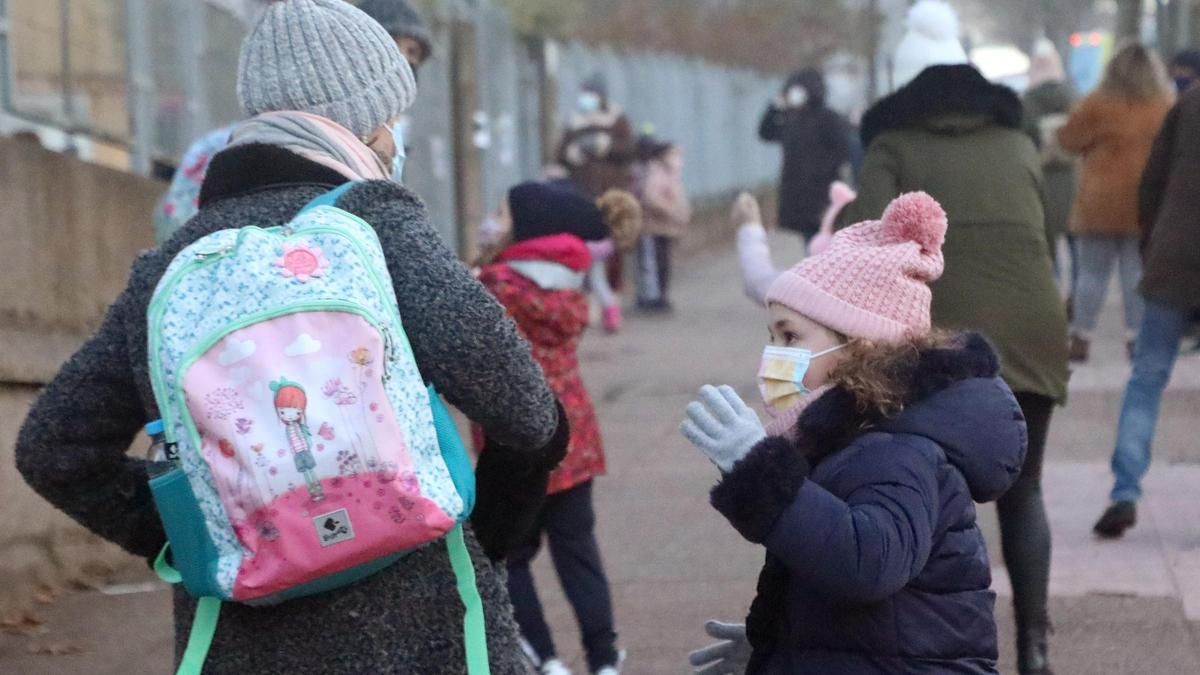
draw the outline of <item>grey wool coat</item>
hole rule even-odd
[[[270,226],[286,223],[310,200],[345,181],[334,172],[276,147],[251,145],[228,150],[215,158],[203,187],[200,212],[166,244],[141,256],[134,264],[127,288],[110,308],[101,327],[65,365],[35,403],[20,434],[16,451],[18,468],[29,484],[51,503],[90,530],[149,560],[166,541],[147,483],[146,461],[125,454],[142,425],[158,417],[148,376],[146,312],[152,291],[174,254],[196,239],[220,229],[249,225]],[[502,307],[479,285],[440,240],[418,198],[400,186],[380,181],[358,185],[342,196],[338,205],[370,222],[378,232],[397,293],[407,333],[422,374],[451,402],[484,428],[490,440],[523,461],[567,440],[552,392]],[[410,673],[422,675],[465,672],[461,603],[444,542],[416,551],[397,564],[359,582],[340,589],[263,608],[226,603],[204,670],[206,675],[225,673]],[[502,567],[487,557],[470,526],[466,535],[485,606],[493,674],[525,673]],[[182,655],[196,604],[181,590],[175,591],[176,659]],[[481,493],[478,509],[487,509]]]

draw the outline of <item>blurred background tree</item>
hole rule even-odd
[[[861,43],[859,29],[867,24],[863,12],[846,8],[850,4],[825,0],[505,0],[520,31],[530,34],[576,39],[588,43],[677,53],[769,71],[786,72],[803,65],[816,64],[840,48]]]

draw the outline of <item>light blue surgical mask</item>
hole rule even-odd
[[[391,128],[391,132],[395,149],[395,153],[392,161],[391,172],[391,177],[394,182],[403,183],[403,174],[406,161],[405,134],[405,127],[407,127],[407,121],[404,117],[394,123]]]
[[[577,103],[581,112],[588,113],[593,113],[598,111],[601,107],[602,101],[600,96],[593,92],[586,91],[579,94]]]

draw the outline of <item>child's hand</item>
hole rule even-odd
[[[748,407],[729,385],[718,387],[706,385],[699,391],[699,400],[689,404],[686,411],[687,417],[680,427],[681,433],[704,453],[725,473],[730,472],[735,464],[749,453],[757,443],[766,437],[766,432],[756,413]]]
[[[736,228],[749,223],[764,224],[762,218],[760,205],[756,197],[748,192],[742,192],[738,196],[731,210],[731,216],[732,225]]]

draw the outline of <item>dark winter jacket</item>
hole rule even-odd
[[[125,454],[146,421],[158,418],[148,374],[146,311],[152,292],[169,262],[186,245],[213,231],[247,225],[274,226],[287,222],[309,201],[345,181],[333,171],[273,146],[242,146],[216,155],[204,182],[199,213],[162,246],[135,261],[127,288],[110,308],[101,327],[67,363],[34,404],[15,447],[18,469],[36,491],[84,526],[139,556],[153,558],[166,539],[147,485],[146,461]],[[520,519],[505,511],[503,519],[487,518],[512,506],[507,491],[514,480],[534,482],[531,509],[539,508],[549,467],[564,453],[568,434],[553,397],[530,353],[503,310],[442,243],[417,196],[390,182],[369,182],[350,189],[337,204],[376,227],[394,283],[407,335],[421,373],[452,403],[483,426],[501,447],[488,467],[480,466],[477,510],[492,529]],[[222,673],[463,673],[462,609],[445,545],[438,542],[410,554],[403,561],[353,585],[264,609],[226,603],[204,671],[206,675]],[[483,555],[479,541],[517,540],[509,533],[481,530],[478,541],[468,528],[468,541],[485,607],[493,673],[524,673],[502,572]],[[196,604],[179,589],[175,594],[176,658],[186,642]]]
[[[779,223],[781,227],[798,232],[810,239],[819,230],[821,217],[829,203],[829,185],[839,177],[839,169],[851,160],[849,124],[837,113],[825,106],[824,82],[816,71],[804,71],[789,80],[787,87],[797,84],[807,89],[809,100],[803,107],[781,109],[773,102],[765,112],[760,125],[759,135],[763,141],[781,143],[783,151],[783,163],[779,191]]]
[[[629,119],[617,104],[606,101],[602,110],[592,113],[575,113],[568,121],[559,145],[558,162],[566,169],[571,180],[594,200],[610,189],[630,190],[633,186],[633,166],[637,156],[637,138]]]
[[[1019,406],[999,375],[997,355],[980,335],[970,334],[920,354],[915,363],[895,374],[904,392],[905,409],[891,419],[860,412],[853,394],[837,386],[811,404],[798,421],[796,442],[780,437],[767,438],[733,468],[712,492],[712,502],[745,538],[766,547],[767,559],[746,627],[756,652],[750,673],[866,675],[880,673],[996,673],[997,641],[988,557],[973,503],[997,500],[1016,479],[1026,450],[1027,431]]]
[[[935,326],[945,329],[978,331],[986,335],[1002,354],[1003,376],[1013,390],[1063,400],[1067,392],[1068,373],[1066,312],[1055,280],[1042,207],[1040,159],[1033,143],[1022,130],[1022,105],[1013,90],[989,83],[973,66],[931,66],[905,87],[876,104],[863,118],[862,135],[868,150],[860,176],[858,198],[846,208],[842,220],[847,223],[878,219],[891,200],[902,193],[921,190],[931,194],[944,208],[950,221],[943,249],[946,271],[932,286],[932,318]]]
[[[1159,136],[1155,142],[1141,183],[1139,195],[1139,220],[1142,226],[1144,269],[1140,290],[1146,298],[1180,308],[1191,309],[1200,308],[1200,88],[1195,88],[1183,96],[1169,114]]]

